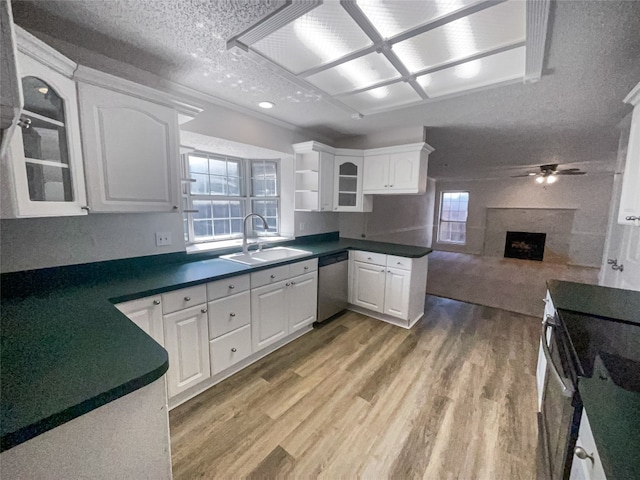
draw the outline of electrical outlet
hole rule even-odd
[[[171,236],[171,232],[156,232],[155,236],[156,240],[156,246],[170,246],[172,243]]]
[[[300,232],[304,232],[306,227],[306,223],[304,222],[300,222],[299,225],[299,230]]]

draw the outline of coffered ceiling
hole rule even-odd
[[[523,0],[487,2],[473,0],[413,1],[409,0],[344,2],[347,8],[337,2],[295,1],[294,6],[333,20],[329,24],[343,41],[310,55],[308,33],[299,28],[296,46],[284,34],[287,29],[296,34],[295,22],[282,22],[282,27],[251,37],[253,27],[276,20],[290,2],[271,0],[223,0],[208,2],[197,0],[22,0],[12,2],[16,23],[35,33],[92,51],[282,121],[317,132],[333,139],[336,146],[350,146],[367,134],[369,145],[387,130],[427,126],[429,143],[437,147],[429,162],[431,176],[472,176],[483,170],[536,164],[610,161],[616,152],[618,133],[614,128],[630,109],[621,100],[640,79],[640,1],[552,1],[540,81],[531,84],[521,81],[526,74],[526,30],[522,24]],[[500,73],[502,67],[517,70],[497,79],[498,87],[484,88],[496,79],[478,82],[482,89],[475,91],[469,80],[483,80],[481,72]],[[473,37],[450,30],[456,20],[471,22]],[[475,70],[498,55],[514,55],[511,59]],[[261,101],[272,101],[276,107],[263,111],[256,105]],[[376,100],[375,89],[387,89],[386,95]],[[468,15],[455,16],[455,12],[471,8]],[[441,24],[434,21],[441,18],[452,20]]]

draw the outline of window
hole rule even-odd
[[[469,192],[442,192],[440,209],[440,213],[438,235],[438,241],[443,243],[466,244],[466,225],[468,209]]]
[[[269,231],[265,233],[261,221],[257,218],[250,224],[256,236],[278,235],[280,222],[279,195],[279,160],[251,160],[225,156],[202,152],[193,152],[183,156],[184,168],[187,180],[183,187],[183,200],[185,241],[190,244],[226,240],[242,237],[243,221],[244,216],[249,213],[257,213],[264,216],[269,226]]]

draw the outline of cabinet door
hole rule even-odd
[[[376,312],[383,313],[386,268],[383,266],[370,264],[354,261],[353,266],[351,298],[351,303]]]
[[[396,317],[406,320],[408,319],[408,314],[410,290],[410,286],[411,272],[409,271],[393,268],[389,268],[386,273],[384,303],[384,313]]]
[[[334,186],[334,211],[353,211],[351,212],[363,211],[362,184],[362,167],[363,159],[360,157],[344,156],[335,156]]]
[[[295,277],[290,280],[290,285],[288,293],[289,303],[289,334],[303,327],[310,325],[316,320],[317,310],[317,271],[311,273]]]
[[[333,202],[334,190],[334,155],[326,152],[320,152],[319,157],[319,209],[322,211],[332,211],[334,206]]]
[[[210,377],[209,340],[207,318],[207,310],[205,305],[200,305],[164,316],[165,346],[169,355],[169,369],[167,373],[168,395],[172,397],[178,394]]]
[[[251,326],[247,325],[238,329],[212,340],[210,344],[211,369],[213,374],[218,374],[236,363],[246,358],[252,354]]]
[[[618,219],[618,223],[628,225],[633,225],[640,226],[640,104],[633,109],[630,133],[623,179]]]
[[[420,189],[420,152],[402,152],[389,155],[389,189],[396,191],[418,192]]]
[[[384,193],[385,190],[389,188],[389,155],[375,155],[373,156],[365,157],[363,175],[363,193]]]
[[[2,218],[83,215],[87,213],[82,207],[86,205],[86,199],[75,83],[70,79],[20,52],[18,58],[24,101],[24,107],[17,127],[15,128],[6,153],[2,160],[4,170],[2,177]]]
[[[253,351],[256,352],[285,337],[288,332],[288,319],[289,309],[287,301],[287,288],[285,280],[276,283],[257,288],[252,290],[251,295],[252,339]]]
[[[87,187],[90,206],[94,212],[138,212],[177,211],[179,158],[178,141],[179,136],[177,113],[171,108],[88,84],[79,83],[78,86],[84,149],[87,165]]]
[[[141,329],[155,340],[159,345],[164,345],[164,335],[162,311],[162,304],[159,296],[155,297],[148,297],[119,304],[115,306]]]

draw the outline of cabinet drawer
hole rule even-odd
[[[318,259],[313,259],[294,263],[289,265],[290,269],[290,277],[292,277],[312,272],[317,270],[318,266]]]
[[[218,337],[245,325],[249,324],[251,320],[250,309],[250,291],[245,292],[235,295],[209,302],[208,307],[209,335],[211,339]]]
[[[386,259],[387,255],[378,253],[367,252],[363,251],[351,251],[350,254],[354,260],[359,262],[373,264],[377,265],[386,266]]]
[[[285,279],[289,277],[289,273],[290,269],[288,264],[283,266],[277,267],[251,273],[251,287],[254,288],[278,282]]]
[[[251,337],[251,325],[247,325],[238,329],[209,342],[211,364],[211,368],[214,375],[228,368],[236,363],[252,354]]]
[[[395,256],[391,255],[387,255],[387,264],[386,262],[387,267],[396,268],[407,270],[411,270],[412,266],[412,260],[411,258]]]
[[[162,295],[163,314],[166,314],[175,312],[187,308],[207,302],[206,289],[205,284],[192,287],[178,290],[168,293]]]
[[[250,286],[250,274],[233,277],[208,283],[207,286],[207,292],[208,300],[210,301],[240,293],[249,290]]]

